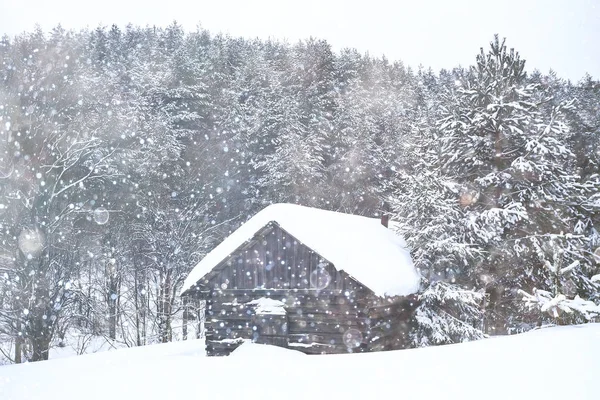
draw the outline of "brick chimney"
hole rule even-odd
[[[387,228],[389,224],[389,219],[391,208],[389,204],[389,203],[384,201],[381,205],[381,224]]]
[[[388,227],[389,219],[389,215],[385,213],[382,213],[381,216],[381,224],[387,228]]]

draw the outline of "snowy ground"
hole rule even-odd
[[[56,359],[77,356],[84,354],[98,353],[108,351],[113,351],[119,349],[128,348],[125,343],[108,339],[104,337],[81,333],[80,331],[74,330],[67,333],[64,340],[62,341],[63,345],[59,345],[57,339],[53,344],[49,352],[49,359],[53,360]],[[14,355],[14,342],[10,341],[0,342],[0,347],[5,354]],[[11,363],[1,354],[0,355],[0,366]]]
[[[292,351],[261,351],[259,345],[252,345],[236,357],[206,358],[203,352],[203,342],[197,340],[113,351],[36,363],[0,367],[0,396],[2,400],[49,399],[140,399],[144,400],[190,398],[298,399],[334,397],[340,399],[375,398],[432,399],[600,399],[600,388],[597,377],[600,372],[600,323],[580,326],[548,328],[516,336],[492,338],[473,343],[400,351],[365,354],[322,356],[304,356]]]

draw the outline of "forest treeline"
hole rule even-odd
[[[595,320],[600,299],[599,238],[600,83],[587,75],[574,84],[551,73],[525,72],[524,60],[497,37],[473,59],[473,66],[436,72],[358,53],[350,48],[335,53],[326,41],[311,39],[295,43],[234,38],[201,30],[186,32],[175,23],[165,28],[116,27],[68,32],[59,27],[46,34],[39,29],[0,42],[0,338],[5,359],[14,362],[47,359],[50,346],[58,344],[69,329],[118,340],[130,346],[180,339],[188,334],[181,326],[183,311],[178,289],[195,263],[242,222],[270,203],[289,202],[368,216],[389,213],[409,245],[424,281],[411,338],[415,346],[456,342],[496,334],[524,331],[546,323],[566,324]]]

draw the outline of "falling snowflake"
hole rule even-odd
[[[106,208],[102,207],[99,207],[94,210],[93,214],[93,218],[96,223],[100,225],[102,225],[106,224],[109,220],[109,212]]]
[[[39,230],[33,229],[23,229],[19,235],[18,240],[18,246],[22,253],[26,255],[28,259],[30,259],[39,256],[43,249],[45,244],[45,239],[43,234]]]
[[[343,335],[343,341],[346,346],[350,349],[356,348],[360,346],[362,342],[363,338],[361,332],[356,329],[352,328],[347,330],[346,330]]]

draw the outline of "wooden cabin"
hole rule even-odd
[[[227,355],[245,340],[291,348],[310,354],[361,352],[404,348],[413,311],[415,307],[413,294],[418,290],[420,278],[413,265],[403,239],[382,224],[382,220],[346,214],[289,204],[276,204],[267,207],[250,219],[201,260],[185,281],[181,294],[191,300],[205,301],[206,350],[208,355]]]

